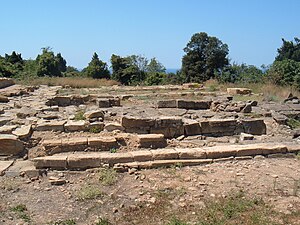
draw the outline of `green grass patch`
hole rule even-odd
[[[287,124],[291,129],[295,129],[300,128],[300,121],[296,119],[292,118],[290,118],[287,120]]]
[[[74,120],[77,121],[81,120],[85,120],[84,112],[85,111],[81,110],[77,112],[76,113],[74,117]]]
[[[86,185],[81,188],[80,189],[77,194],[78,199],[82,201],[85,200],[97,199],[98,198],[103,196],[105,194],[98,188],[100,187],[90,185]]]
[[[112,223],[110,223],[107,219],[103,218],[99,219],[95,224],[96,225],[112,225]]]
[[[117,181],[117,172],[112,168],[104,168],[100,170],[97,175],[98,175],[99,180],[101,184],[105,186],[109,186],[115,184]]]
[[[18,218],[22,219],[24,222],[28,222],[28,224],[31,220],[30,216],[28,215],[28,211],[26,205],[24,204],[21,204],[17,205],[11,208],[11,211],[17,214]]]
[[[65,220],[60,220],[53,223],[49,223],[52,225],[76,225],[76,224],[75,220],[71,219],[67,219]]]

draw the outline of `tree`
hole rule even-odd
[[[149,73],[164,73],[166,72],[166,68],[154,57],[155,58],[152,58],[147,66],[147,67],[146,71]]]
[[[227,56],[229,51],[227,45],[222,43],[218,38],[209,36],[204,32],[194,34],[184,49],[185,54],[182,59],[182,72],[186,82],[202,82],[214,77],[221,73],[222,69],[229,63]]]
[[[40,76],[62,76],[62,72],[65,72],[66,70],[66,62],[62,57],[60,53],[55,56],[53,51],[48,47],[44,48],[42,48],[42,54],[37,56],[36,60],[38,65],[37,68],[37,75]]]
[[[91,77],[97,79],[109,79],[110,77],[110,73],[109,71],[106,63],[100,60],[96,52],[93,55],[91,62],[88,65],[84,70],[84,74],[85,72],[86,76]]]
[[[300,62],[300,39],[299,39],[295,37],[295,39],[294,37],[295,42],[291,41],[286,41],[286,40],[282,38],[282,46],[278,49],[277,50],[278,54],[275,59],[275,61],[282,61],[286,59],[294,60],[295,61]]]
[[[131,57],[122,57],[113,54],[111,57],[111,63],[113,72],[112,77],[114,80],[118,81],[122,84],[129,85],[127,84],[131,84],[138,80],[138,78],[137,78],[140,72],[138,67],[135,64],[134,65]]]
[[[275,61],[271,67],[268,72],[268,77],[272,83],[279,85],[291,85],[296,86],[299,90],[300,86],[300,62],[296,62],[295,60],[285,59],[286,60],[279,61]]]
[[[241,83],[257,83],[262,82],[263,78],[264,78],[264,74],[262,70],[252,65],[240,64],[241,65],[234,63],[231,65],[225,66],[217,80],[221,81],[220,82]]]
[[[139,55],[132,55],[130,56],[129,57],[131,66],[135,67],[137,69],[137,73],[135,77],[134,77],[135,82],[140,82],[144,80],[146,76],[146,71],[148,63],[148,59],[146,57]]]

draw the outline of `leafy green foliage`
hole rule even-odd
[[[15,212],[18,216],[18,217],[26,222],[30,222],[31,220],[31,219],[27,212],[28,211],[26,205],[22,204],[18,204],[20,205],[17,205],[11,208],[11,211]]]
[[[296,129],[300,127],[300,121],[296,119],[292,118],[289,118],[287,121],[287,125],[292,129]]]
[[[85,120],[84,111],[83,110],[79,110],[79,112],[78,110],[74,116],[74,120],[77,121],[81,120]]]
[[[204,32],[194,34],[184,49],[185,54],[182,59],[182,72],[184,76],[186,82],[201,82],[214,78],[216,74],[220,74],[221,70],[228,64],[228,60],[227,56],[229,51],[227,45],[222,43],[218,38],[209,36]]]
[[[145,84],[148,85],[158,85],[163,84],[167,77],[167,74],[160,72],[150,72],[145,81]]]
[[[294,37],[295,42],[291,41],[287,41],[284,39],[282,39],[283,43],[281,47],[277,50],[278,52],[278,54],[275,60],[276,61],[281,61],[289,59],[298,62],[300,62],[300,39],[295,37],[295,39]]]
[[[150,73],[164,73],[166,72],[166,68],[155,58],[152,58],[147,66],[147,72]]]
[[[107,64],[100,60],[96,52],[94,54],[91,61],[88,65],[84,70],[83,72],[87,77],[91,77],[97,79],[103,79],[101,78],[109,79],[110,77],[110,73],[108,69]]]
[[[275,61],[268,72],[268,79],[273,83],[279,85],[292,85],[300,89],[300,62],[288,59],[284,59],[286,60],[279,61]]]
[[[53,51],[48,47],[42,49],[42,54],[37,56],[36,60],[37,64],[37,76],[51,76],[49,77],[56,76],[62,76],[62,72],[65,72],[66,70],[66,62],[62,57],[60,53],[59,53],[55,56]]]
[[[219,81],[225,83],[242,83],[246,84],[251,83],[259,83],[264,81],[264,75],[265,75],[262,70],[252,65],[240,64],[241,65],[234,63],[231,65],[229,65],[225,67],[218,78]]]

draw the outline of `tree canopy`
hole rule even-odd
[[[300,62],[300,39],[296,37],[294,39],[295,42],[291,41],[286,41],[286,40],[282,38],[282,46],[278,49],[277,50],[278,54],[275,59],[275,61],[282,61],[288,59]]]
[[[92,59],[88,65],[84,70],[83,72],[85,73],[87,77],[91,77],[97,79],[106,78],[104,79],[109,79],[110,77],[110,73],[108,69],[107,64],[99,59],[98,54],[95,52],[93,55]]]
[[[218,38],[209,36],[206,32],[201,32],[193,35],[187,45],[184,49],[185,54],[182,59],[182,72],[186,82],[202,82],[212,78],[221,73],[221,70],[230,63],[227,57],[229,51],[227,44],[223,44]]]

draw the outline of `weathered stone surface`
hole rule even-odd
[[[100,118],[104,119],[104,112],[101,110],[96,110],[92,111],[89,111],[85,113],[84,114],[85,118],[87,119]]]
[[[5,103],[9,102],[9,101],[8,97],[1,95],[0,96],[0,103]]]
[[[98,99],[97,102],[97,106],[98,104],[99,108],[106,108],[110,107],[110,103],[109,99]]]
[[[0,126],[0,134],[12,134],[12,131],[17,128],[17,125],[3,125],[5,126]]]
[[[14,85],[15,83],[12,79],[8,78],[1,77],[0,80],[0,89]]]
[[[212,159],[221,158],[225,158],[233,156],[236,156],[237,148],[237,146],[235,145],[230,145],[226,146],[218,146],[202,148],[205,150],[207,157],[208,158]]]
[[[0,176],[2,176],[6,173],[4,172],[15,162],[12,160],[8,161],[0,161]]]
[[[101,154],[99,153],[88,153],[86,154],[73,154],[68,156],[67,161],[67,167],[70,169],[83,169],[99,167],[101,166]]]
[[[163,134],[143,134],[141,135],[137,135],[137,139],[139,146],[139,147],[144,148],[162,148],[167,146],[167,143],[165,139]]]
[[[238,125],[237,120],[233,119],[211,119],[209,120],[200,122],[202,133],[203,134],[207,134],[215,136],[222,136],[229,135],[233,135],[237,132],[236,131]]]
[[[273,118],[278,124],[285,125],[287,124],[288,118],[287,116],[280,114],[275,114],[277,113],[273,114]]]
[[[62,150],[65,151],[82,151],[86,149],[88,145],[88,139],[85,137],[73,137],[75,138],[63,139],[62,140]]]
[[[160,117],[155,120],[155,124],[150,129],[150,133],[155,134],[162,134],[167,138],[172,138],[180,136],[184,134],[184,130],[183,123],[182,119],[179,117]]]
[[[236,152],[236,156],[245,156],[260,155],[264,155],[278,153],[283,153],[287,152],[287,147],[284,145],[282,145],[274,143],[273,144],[267,143],[258,143],[260,144],[243,145],[239,145],[235,147],[234,147],[237,151]],[[233,146],[231,146],[232,147],[233,149]]]
[[[245,88],[227,88],[227,93],[231,95],[247,95],[252,93],[251,89]]]
[[[178,152],[179,158],[180,159],[205,159],[206,157],[206,151],[205,151],[201,148],[176,148],[174,149]]]
[[[240,111],[243,113],[251,113],[252,109],[252,108],[251,104],[246,104],[246,106]]]
[[[201,127],[198,121],[194,120],[187,119],[183,119],[184,127],[184,132],[185,136],[189,136],[198,135],[202,133],[201,131]]]
[[[240,141],[242,141],[253,140],[254,138],[254,136],[252,134],[242,133],[240,135]]]
[[[86,131],[88,128],[89,123],[88,122],[83,120],[75,121],[69,120],[68,122],[64,124],[64,129],[69,132],[82,131]]]
[[[48,106],[58,105],[59,106],[69,106],[71,103],[71,97],[69,96],[56,96],[53,98],[48,100],[45,104]]]
[[[266,124],[265,124],[263,119],[249,119],[247,120],[242,120],[241,122],[244,128],[245,133],[256,135],[261,135],[266,134]]]
[[[62,140],[60,139],[52,139],[48,140],[44,140],[42,143],[42,145],[47,155],[51,155],[53,154],[62,152]]]
[[[121,120],[121,124],[125,129],[127,132],[132,133],[149,133],[150,131],[150,127],[153,127],[155,124],[155,119],[151,118],[132,117],[128,116],[124,116]]]
[[[116,98],[110,98],[109,101],[110,107],[119,106],[121,106],[120,102],[120,98],[118,97],[114,97]]]
[[[158,149],[156,150],[149,150],[151,151],[153,160],[161,160],[174,159],[178,159],[179,157],[178,152],[176,150],[172,149]]]
[[[117,130],[124,131],[125,129],[121,124],[114,122],[110,123],[106,123],[104,127],[104,131],[105,130],[109,132],[113,132],[111,131]]]
[[[178,108],[189,109],[196,109],[194,110],[203,109],[209,109],[212,102],[213,101],[206,101],[204,100],[200,101],[184,100],[178,100],[177,102],[177,106]]]
[[[157,107],[160,108],[176,108],[177,106],[177,100],[162,100],[157,102]]]
[[[151,151],[147,150],[143,150],[145,151],[132,151],[131,154],[133,157],[134,161],[151,161],[152,159],[152,155]]]
[[[21,126],[20,128],[18,128],[12,132],[15,135],[20,139],[27,139],[31,136],[32,132],[33,132],[32,127],[31,125],[25,125]]]
[[[103,163],[107,164],[107,163],[112,166],[113,165],[118,163],[122,163],[133,162],[134,159],[133,158],[132,154],[128,152],[124,153],[108,153],[104,152],[106,153],[101,153],[101,163]]]
[[[203,84],[195,83],[185,83],[181,85],[183,86],[182,87],[186,89],[197,88],[202,88],[203,86]]]
[[[64,124],[67,122],[65,121],[39,121],[35,129],[37,131],[64,131]]]
[[[15,135],[5,134],[1,134],[0,137],[0,155],[17,155],[21,153],[24,149],[24,147],[23,142],[19,141]]]
[[[33,160],[37,169],[47,168],[58,169],[66,169],[67,167],[67,155],[52,155],[54,156],[50,156],[40,157],[36,158]]]
[[[117,148],[118,146],[118,144],[116,138],[112,137],[89,137],[88,140],[88,146],[94,148],[102,150],[109,150],[113,148]]]

